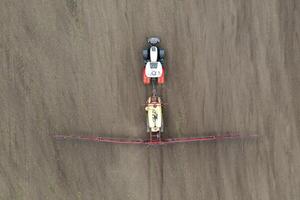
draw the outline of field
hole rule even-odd
[[[72,200],[76,199],[133,200],[295,200],[300,198],[300,47],[300,2],[291,0],[188,0],[184,1],[134,0],[55,0],[51,1],[29,0],[1,0],[0,6],[0,199],[43,199]],[[231,131],[259,135],[258,139],[184,144],[155,147],[105,144],[73,141],[57,142],[51,137],[56,134],[75,135],[96,135],[110,137],[146,138],[144,103],[150,91],[142,84],[141,73],[143,65],[141,52],[146,43],[146,37],[155,35],[161,37],[161,44],[166,50],[167,79],[161,94],[167,105],[165,109],[166,137],[180,137],[218,135]]]

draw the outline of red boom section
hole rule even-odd
[[[179,143],[197,142],[206,141],[218,141],[235,139],[252,138],[257,137],[257,135],[248,135],[242,136],[238,134],[225,134],[227,135],[219,136],[208,136],[200,137],[178,138],[170,138],[159,140],[149,140],[137,139],[115,138],[109,138],[93,136],[73,136],[55,135],[54,138],[58,140],[79,140],[84,141],[99,142],[105,143],[126,144],[135,144],[156,145],[161,145]]]
[[[99,142],[108,143],[125,144],[144,144],[144,140],[139,139],[133,140],[131,140],[123,138],[107,138],[95,136],[71,136],[59,135],[55,135],[54,138],[58,140],[77,140],[86,141]]]
[[[196,137],[184,138],[170,138],[162,140],[163,145],[164,144],[181,143],[193,142],[210,141],[214,141],[231,140],[237,139],[254,138],[258,136],[256,135],[247,135],[243,136],[238,134],[225,134],[227,135],[213,136]]]

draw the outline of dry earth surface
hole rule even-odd
[[[300,200],[300,69],[300,0],[188,0],[184,1],[138,0],[1,0],[0,5],[0,164],[0,199],[40,199],[167,200],[215,200]],[[93,135],[140,138],[146,137],[143,104],[148,94],[141,80],[141,70],[143,66],[141,51],[145,45],[146,37],[154,34],[161,38],[163,47],[167,50],[167,81],[161,94],[166,102],[165,116],[167,127],[166,137],[199,136],[224,133],[228,131],[238,131],[244,134],[255,133],[259,135],[258,140],[245,140],[184,144],[155,147],[104,144],[72,141],[57,142],[52,139],[53,134]]]

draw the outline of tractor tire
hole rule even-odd
[[[163,49],[159,49],[159,58],[163,60],[164,60],[165,56],[165,50]]]
[[[143,57],[144,61],[148,60],[149,58],[149,54],[148,49],[144,49],[143,52]]]

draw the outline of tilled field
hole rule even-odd
[[[157,1],[79,0],[57,0],[51,1],[29,0],[3,0],[0,4],[0,135],[0,199],[38,199],[169,200],[215,200],[295,200],[300,198],[300,105],[300,37],[300,2],[290,0],[217,0]],[[51,137],[56,134],[75,135],[95,135],[113,137],[145,138],[145,116],[143,104],[149,94],[142,82],[141,71],[143,65],[141,52],[149,35],[161,37],[161,44],[167,51],[167,81],[160,93],[167,104],[165,111],[166,137],[183,137],[222,134],[228,131],[237,131],[243,134],[259,134],[256,140],[244,140],[183,144],[155,147],[104,144],[72,141],[56,142]]]

